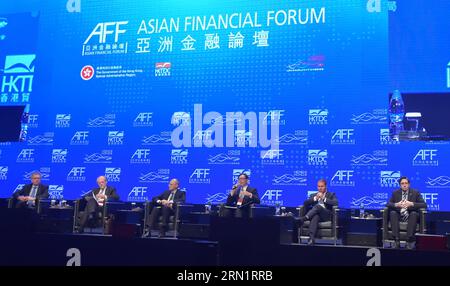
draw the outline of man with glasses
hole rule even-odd
[[[31,184],[27,184],[20,190],[19,190],[13,194],[13,198],[15,202],[15,207],[18,208],[28,207],[32,208],[35,207],[37,202],[41,199],[45,199],[49,197],[48,186],[41,184],[41,175],[38,171],[31,174]]]
[[[232,216],[239,217],[250,217],[250,209],[253,204],[259,204],[260,201],[257,189],[249,186],[249,177],[246,173],[241,173],[238,178],[238,183],[233,187],[228,196],[226,204],[224,211],[223,216],[228,217]]]

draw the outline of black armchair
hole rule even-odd
[[[169,217],[169,221],[168,225],[169,231],[173,231],[173,237],[176,238],[178,234],[179,226],[188,215],[188,214],[192,212],[195,205],[189,204],[177,203],[179,204],[174,204],[174,213]],[[143,235],[148,234],[146,233],[151,233],[152,229],[151,230],[147,222],[149,221],[150,215],[153,208],[157,208],[161,209],[163,207],[155,205],[153,201],[148,201],[145,203],[144,224],[143,231]],[[157,225],[153,226],[154,228],[158,227],[158,228],[162,226],[162,216],[159,216]]]
[[[88,222],[87,227],[91,226],[91,229],[97,227],[102,227],[102,234],[110,234],[111,230],[110,228],[114,213],[118,210],[123,209],[125,204],[124,202],[112,201],[106,201],[102,209],[93,216]],[[79,230],[81,217],[83,213],[86,203],[86,199],[82,198],[75,201],[74,210],[73,228],[73,232],[77,232]]]
[[[389,209],[390,208],[386,207],[381,210],[382,215],[383,219],[382,233],[383,247],[387,244],[392,245],[394,239],[392,233],[391,224],[389,218]],[[420,233],[422,234],[426,233],[426,216],[427,212],[425,208],[421,208],[418,210],[419,214],[419,220],[416,229],[416,233]],[[407,236],[407,222],[399,222],[399,226],[400,242],[406,242]]]
[[[330,221],[320,222],[318,226],[316,237],[323,240],[329,241],[335,245],[337,245],[338,239],[339,239],[338,235],[340,227],[338,221],[338,214],[340,210],[337,206],[333,206],[331,219]],[[308,229],[311,221],[305,221],[299,229],[298,232],[298,239],[301,244],[303,239],[309,239],[309,234]],[[303,217],[306,213],[304,206],[301,206],[297,208],[299,215],[299,217]]]

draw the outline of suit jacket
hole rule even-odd
[[[107,196],[106,200],[109,201],[116,201],[120,199],[120,198],[115,188],[111,186],[107,186],[105,191],[105,195]],[[92,198],[92,199],[100,192],[100,188],[96,188],[86,194],[84,198],[87,200]]]
[[[242,201],[242,206],[249,206],[252,204],[259,204],[260,202],[259,196],[256,188],[253,188],[249,186],[248,185],[246,191],[252,193],[252,198],[245,196],[243,202]],[[232,197],[231,192],[228,196],[226,204],[228,206],[237,206],[237,204],[239,197],[240,190],[238,187],[238,189]]]
[[[181,203],[185,203],[186,199],[186,192],[179,189],[178,188],[173,199],[174,204]],[[152,201],[156,205],[158,200],[168,200],[169,197],[171,192],[170,190],[166,190],[158,196],[154,197],[152,200]]]
[[[47,199],[49,196],[48,189],[49,187],[45,185],[40,184],[39,183],[38,188],[36,195],[36,199]],[[29,196],[32,188],[32,184],[27,184],[20,190],[16,191],[13,195],[14,199],[16,199],[20,196]]]
[[[327,209],[331,211],[333,207],[334,206],[338,206],[338,201],[335,193],[327,191],[325,194],[325,197],[324,204],[326,208]],[[305,199],[304,206],[307,207],[312,207],[316,205],[320,201],[314,201],[314,198],[316,194],[312,194],[306,201]]]
[[[408,210],[417,210],[421,208],[425,208],[428,206],[427,205],[424,200],[419,191],[410,188],[408,194],[408,196],[407,200],[414,203],[414,206],[408,208]],[[387,202],[387,207],[397,209],[401,209],[396,207],[395,208],[395,203],[401,202],[402,198],[402,189],[398,189],[393,192],[391,197],[388,203]]]

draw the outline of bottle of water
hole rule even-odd
[[[211,202],[207,202],[205,205],[205,213],[208,214],[211,212]]]
[[[401,94],[399,90],[394,90],[390,102],[389,107],[390,131],[390,135],[391,135],[393,139],[398,140],[400,132],[404,129],[403,122],[404,117],[405,113],[405,109],[403,100]]]
[[[365,216],[364,204],[361,203],[360,206],[360,210],[359,212],[360,218],[364,218]]]
[[[275,208],[275,215],[278,215],[276,216],[280,215],[280,212],[281,208],[279,203],[276,203]]]

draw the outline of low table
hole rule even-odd
[[[371,246],[382,246],[382,218],[375,217],[371,218],[365,218],[355,217],[351,216],[346,235],[346,245]]]

